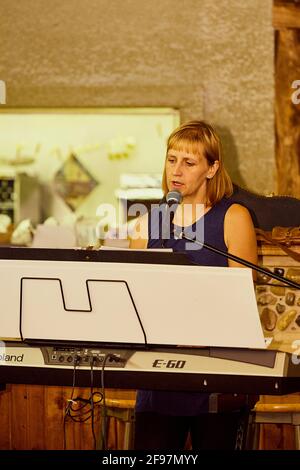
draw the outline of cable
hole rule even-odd
[[[297,289],[294,287],[290,287],[285,284],[279,284],[270,282],[258,283],[257,281],[254,283],[256,287],[261,287],[259,286],[265,287],[263,286],[280,287],[284,287],[286,289]]]
[[[101,418],[101,427],[102,445],[102,449],[100,450],[107,450],[107,414],[106,403],[105,388],[104,375],[104,371],[107,359],[110,357],[110,354],[106,354],[102,365],[101,374],[101,391],[103,399],[102,403]]]
[[[93,369],[94,361],[96,361],[96,359],[93,355],[90,362],[91,368],[91,388],[90,386],[91,392],[91,428],[93,437],[94,445],[94,450],[96,450],[96,439],[94,425],[94,408],[93,389]]]
[[[66,421],[68,416],[73,422],[82,423],[88,421],[91,417],[91,423],[94,446],[94,449],[96,449],[96,438],[94,426],[95,424],[95,405],[99,406],[103,398],[101,392],[94,392],[93,389],[94,384],[93,375],[93,371],[94,363],[97,359],[94,357],[91,358],[90,364],[91,368],[90,373],[90,395],[88,398],[78,397],[74,398],[75,386],[76,380],[76,368],[79,364],[81,359],[80,356],[76,356],[74,363],[72,389],[71,397],[68,401],[65,411],[64,418],[64,450],[66,450]]]
[[[80,356],[76,356],[74,362],[71,399],[69,399],[65,410],[64,419],[64,451],[66,448],[66,422],[68,417],[75,422],[83,423],[91,419],[91,427],[94,446],[93,446],[95,450],[97,447],[97,441],[95,431],[95,427],[96,417],[100,417],[100,403],[101,405],[101,431],[102,449],[107,451],[107,411],[105,399],[105,380],[104,373],[106,364],[109,359],[115,362],[121,362],[125,360],[113,353],[109,353],[105,355],[102,365],[101,372],[101,392],[94,391],[94,367],[98,357],[92,356],[90,359],[90,394],[89,398],[78,397],[74,398],[76,379],[76,367],[80,364],[81,358]],[[99,415],[94,414],[96,410],[95,406],[98,406]]]
[[[75,388],[76,376],[76,368],[77,364],[79,364],[78,358],[76,358],[76,359],[74,362],[73,374],[72,383],[72,390],[71,397],[68,401],[68,404],[65,410],[64,418],[63,423],[63,449],[66,450],[66,419],[69,413],[70,408],[72,405]]]

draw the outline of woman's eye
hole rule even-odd
[[[168,162],[170,163],[174,163],[175,160],[171,158],[168,158]]]
[[[194,166],[194,162],[190,162],[188,161],[186,162],[187,166]]]

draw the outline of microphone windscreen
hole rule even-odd
[[[166,201],[169,206],[175,204],[180,204],[182,201],[182,195],[179,191],[175,190],[167,193],[166,197]]]

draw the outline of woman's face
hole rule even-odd
[[[166,173],[167,186],[169,191],[173,190],[177,190],[182,194],[184,202],[205,202],[206,200],[207,179],[212,178],[218,169],[219,162],[215,161],[213,165],[209,165],[207,160],[202,153],[193,154],[183,150],[177,150],[169,149],[167,154],[165,167]]]

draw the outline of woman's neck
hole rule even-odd
[[[211,206],[207,205],[204,203],[197,202],[192,203],[182,202],[178,207],[175,213],[173,221],[174,224],[182,227],[186,227],[191,225],[201,218],[205,214],[210,210]]]

